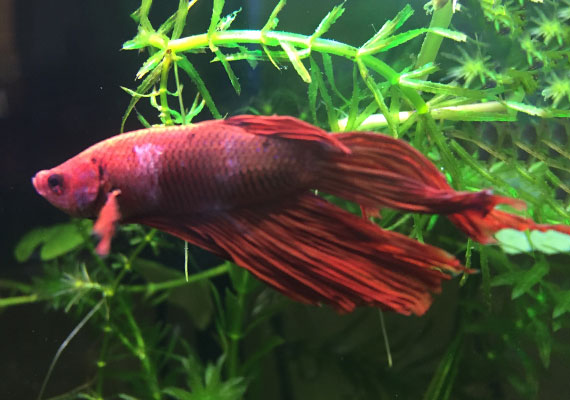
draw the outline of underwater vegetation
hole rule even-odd
[[[99,258],[91,233],[93,222],[84,220],[34,229],[22,238],[14,253],[21,263],[38,253],[45,265],[45,273],[29,282],[0,282],[0,307],[13,307],[37,301],[70,314],[78,322],[49,365],[39,399],[49,392],[50,374],[69,343],[83,329],[93,330],[99,342],[91,379],[56,398],[185,399],[298,398],[509,399],[558,398],[551,390],[567,385],[564,366],[570,361],[570,285],[570,237],[560,232],[520,232],[506,229],[497,234],[498,245],[484,246],[467,239],[442,217],[382,210],[382,218],[372,217],[380,227],[443,248],[480,274],[466,274],[447,284],[431,310],[422,318],[404,317],[367,308],[341,316],[328,309],[298,305],[265,286],[246,271],[152,229],[130,224],[120,228],[110,256]],[[379,16],[378,27],[365,43],[347,44],[341,23],[361,2],[338,2],[315,27],[301,26],[303,32],[283,30],[278,25],[294,2],[278,1],[262,26],[233,29],[245,11],[226,9],[224,1],[182,0],[166,20],[155,21],[154,13],[165,4],[144,0],[132,16],[138,27],[135,37],[124,44],[124,50],[135,50],[146,57],[136,75],[139,85],[124,90],[131,96],[122,123],[135,116],[143,126],[184,124],[238,113],[294,115],[329,131],[377,130],[409,143],[439,167],[454,190],[474,191],[492,188],[495,193],[525,201],[527,210],[507,210],[545,224],[570,225],[570,67],[570,1],[485,0],[469,1],[392,2]],[[243,110],[224,109],[220,93],[211,89],[206,72],[195,66],[198,57],[208,57],[211,67],[225,70],[227,87],[239,95],[245,79],[236,71],[245,62],[271,84]],[[212,7],[207,31],[192,34],[192,10],[200,4]],[[328,196],[329,200],[351,212],[358,213],[358,205]]]

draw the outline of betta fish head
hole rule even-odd
[[[101,174],[96,160],[83,157],[75,157],[52,169],[39,171],[32,179],[33,185],[37,192],[53,205],[63,211],[73,216],[80,217],[95,217],[97,212],[96,207],[101,185]]]

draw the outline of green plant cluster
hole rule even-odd
[[[0,307],[42,301],[76,315],[80,322],[60,350],[88,323],[100,332],[102,343],[93,382],[59,398],[213,399],[268,398],[267,392],[285,398],[414,398],[435,399],[512,398],[536,399],[542,393],[551,362],[570,359],[570,349],[563,339],[570,326],[569,236],[561,234],[502,231],[497,236],[499,246],[481,246],[461,237],[443,218],[384,210],[379,225],[447,249],[481,274],[462,277],[459,290],[446,306],[439,301],[425,318],[415,319],[385,315],[395,367],[387,366],[376,310],[361,310],[343,318],[324,310],[293,304],[260,284],[245,271],[225,262],[206,270],[187,252],[187,274],[165,266],[161,256],[181,247],[160,233],[133,225],[121,228],[118,251],[104,261],[95,255],[88,224],[80,221],[31,231],[19,244],[15,256],[24,263],[38,247],[47,272],[31,284],[0,281],[0,290],[10,295],[0,299]],[[242,87],[232,65],[246,60],[254,69],[266,65],[281,74],[297,74],[307,91],[291,95],[308,110],[302,117],[331,131],[380,129],[415,146],[440,167],[456,190],[478,190],[492,187],[496,192],[526,201],[529,208],[521,213],[543,223],[570,224],[570,123],[569,29],[570,3],[529,1],[429,1],[425,8],[431,13],[429,26],[405,30],[415,10],[407,4],[359,47],[326,37],[351,9],[350,2],[336,4],[310,35],[278,30],[279,16],[287,11],[285,0],[279,0],[263,26],[255,30],[231,30],[240,9],[224,15],[224,0],[214,0],[207,33],[183,36],[195,1],[180,0],[176,11],[157,28],[149,21],[152,0],[141,0],[141,7],[132,15],[139,27],[136,36],[124,44],[124,49],[149,53],[137,74],[140,85],[127,91],[132,97],[122,122],[135,110],[142,124],[190,124],[194,118],[222,117],[215,92],[210,90],[192,60],[195,53],[209,53],[213,66],[225,70],[229,84],[239,96]],[[160,304],[183,309],[196,335],[183,338],[173,323],[156,323],[144,317],[145,311]],[[204,334],[215,342],[215,355],[205,356],[194,337]],[[267,97],[249,112],[288,112]],[[482,25],[485,36],[461,33],[462,17]],[[145,117],[134,107],[146,98],[158,113]],[[339,80],[338,68],[343,62],[350,65],[349,79]],[[354,213],[358,206],[330,198]],[[411,59],[400,55],[412,49],[418,55]],[[454,290],[449,284],[443,295]]]

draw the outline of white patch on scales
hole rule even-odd
[[[140,169],[140,171],[144,171],[141,178],[146,179],[149,184],[149,186],[145,192],[140,194],[147,197],[151,201],[155,203],[159,200],[160,188],[158,184],[159,174],[161,167],[160,160],[163,153],[163,148],[162,146],[150,143],[133,146],[133,151],[136,156]]]

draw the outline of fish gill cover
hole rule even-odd
[[[382,218],[371,217],[378,226],[444,248],[480,274],[464,275],[445,287],[442,296],[424,318],[414,319],[383,314],[394,366],[387,363],[377,310],[363,309],[342,318],[325,310],[292,303],[259,283],[247,272],[228,262],[213,261],[193,247],[182,253],[183,245],[154,230],[132,225],[119,228],[118,248],[105,260],[96,255],[89,224],[83,221],[35,229],[22,238],[15,251],[16,259],[25,263],[38,248],[46,272],[31,283],[1,282],[0,308],[39,301],[71,313],[80,322],[60,348],[61,352],[86,323],[96,327],[101,344],[93,378],[70,389],[69,398],[237,399],[244,398],[413,398],[436,399],[503,398],[546,398],[553,383],[544,377],[557,374],[570,357],[567,342],[570,319],[569,236],[558,231],[499,231],[495,237],[499,246],[482,246],[463,236],[441,217],[382,210]],[[237,111],[222,108],[223,98],[208,84],[207,71],[196,68],[195,58],[209,56],[212,68],[224,69],[229,87],[239,96],[244,78],[233,70],[244,61],[263,72],[267,85],[244,111],[255,114],[291,114],[333,132],[375,129],[408,142],[438,166],[455,190],[474,191],[492,188],[495,193],[525,201],[527,210],[507,210],[545,224],[570,224],[570,144],[569,1],[434,1],[410,4],[348,1],[334,6],[314,28],[302,27],[303,33],[280,30],[279,22],[294,5],[279,0],[263,25],[234,30],[232,26],[254,2],[243,2],[243,9],[227,10],[223,0],[214,0],[206,32],[184,35],[192,27],[194,6],[210,6],[210,2],[181,0],[173,14],[161,23],[151,22],[151,8],[166,7],[161,3],[144,0],[132,16],[138,27],[137,34],[122,47],[148,56],[137,73],[138,86],[124,89],[131,96],[120,129],[133,112],[143,126],[190,124],[196,119],[218,118]],[[361,4],[378,11],[378,26],[369,39],[356,45],[344,42],[342,20]],[[181,331],[181,320],[154,320],[143,313],[157,306],[182,310],[191,324]],[[186,276],[167,259],[174,253],[186,264]],[[328,196],[329,200],[356,214],[359,206]],[[279,85],[278,80],[295,76],[303,85]],[[49,376],[60,356],[57,352],[39,396],[49,387]]]

